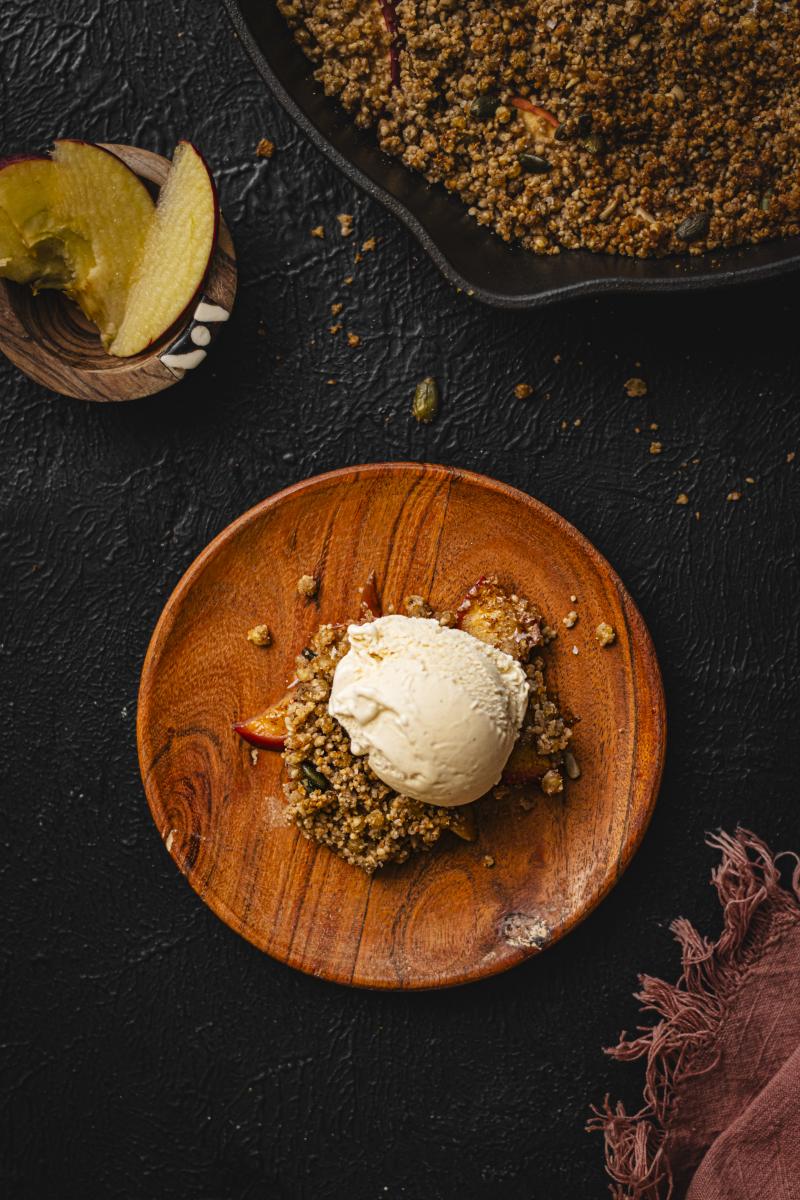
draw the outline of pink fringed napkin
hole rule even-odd
[[[682,917],[672,927],[682,948],[682,973],[676,985],[643,975],[637,1000],[662,1019],[629,1041],[624,1033],[619,1045],[608,1053],[621,1060],[646,1059],[644,1107],[630,1115],[620,1103],[597,1111],[588,1128],[603,1130],[612,1195],[618,1200],[794,1200],[800,1199],[800,859],[792,854],[796,865],[790,887],[783,887],[774,855],[754,834],[740,828],[733,837],[723,833],[707,839],[723,856],[712,876],[723,910],[723,930],[716,943],[705,939]]]

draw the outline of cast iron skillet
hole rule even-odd
[[[638,260],[573,250],[556,256],[538,256],[508,244],[477,225],[468,215],[461,201],[380,151],[372,133],[357,130],[344,110],[327,96],[313,78],[311,64],[300,50],[273,0],[224,0],[232,21],[257,68],[275,96],[313,143],[357,185],[381,202],[407,226],[450,282],[488,304],[509,308],[533,308],[567,296],[621,292],[664,292],[687,291],[769,278],[800,267],[800,238],[778,240],[747,248],[704,255]]]

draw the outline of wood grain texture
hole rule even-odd
[[[174,385],[180,378],[160,361],[158,356],[190,321],[191,310],[159,340],[137,356],[118,358],[105,353],[95,327],[74,303],[58,292],[47,289],[35,297],[29,288],[0,279],[0,350],[29,377],[60,394],[93,401],[124,401],[153,394]],[[236,293],[237,277],[235,254],[230,231],[221,217],[217,245],[203,290],[209,299],[231,311]],[[145,149],[114,143],[100,143],[126,163],[139,177],[160,188],[169,172],[170,160]]]
[[[548,508],[513,488],[471,473],[436,466],[397,463],[346,469],[304,481],[263,502],[227,527],[192,564],[168,602],[151,640],[141,678],[138,719],[140,767],[153,817],[170,854],[196,891],[224,921],[263,950],[298,969],[346,984],[376,988],[431,988],[461,983],[505,970],[562,937],[606,895],[627,865],[645,832],[658,792],[665,747],[665,710],[660,674],[649,634],[633,602],[609,565],[575,529]],[[538,795],[533,810],[524,811],[516,800],[480,804],[478,842],[443,841],[432,851],[369,878],[285,824],[280,756],[261,751],[256,762],[230,725],[281,694],[297,654],[318,623],[356,615],[356,588],[375,567],[385,605],[417,591],[439,607],[452,607],[477,576],[490,571],[534,600],[561,634],[548,652],[549,678],[565,706],[580,717],[573,745],[583,773],[562,799]],[[264,651],[246,642],[246,629],[264,620],[273,628],[274,644]],[[318,598],[308,603],[296,593],[296,580],[306,572],[320,579]],[[609,650],[597,647],[593,632],[601,620],[615,625],[618,642]],[[559,622],[577,594],[580,623],[568,632]],[[485,854],[495,858],[494,869],[482,865]]]

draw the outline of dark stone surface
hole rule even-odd
[[[57,134],[126,141],[168,152],[179,136],[194,138],[214,165],[242,268],[237,310],[205,369],[153,400],[104,408],[52,396],[2,363],[2,834],[2,1192],[12,1200],[226,1200],[230,1198],[576,1200],[605,1195],[600,1141],[582,1133],[588,1105],[609,1090],[635,1100],[639,1074],[606,1061],[600,1048],[636,1022],[636,971],[676,974],[677,956],[667,925],[680,912],[712,931],[717,922],[702,831],[743,820],[778,848],[798,843],[797,464],[785,461],[800,441],[797,279],[716,295],[579,302],[531,315],[487,311],[452,292],[397,223],[353,191],[295,132],[263,89],[215,0],[64,0],[4,0],[0,5],[0,143],[4,150],[35,149]],[[138,675],[150,632],[167,595],[197,551],[242,510],[293,480],[350,462],[403,458],[436,460],[484,471],[530,491],[574,522],[607,555],[629,585],[651,627],[664,672],[672,731],[663,791],[646,843],[618,889],[578,931],[536,961],[485,984],[447,993],[411,996],[356,993],[294,974],[236,937],[186,888],[151,823],[137,772],[134,723]],[[432,372],[444,395],[439,422],[422,429],[408,418],[413,384]],[[331,302],[345,302],[344,326],[362,336],[357,351],[327,332]],[[633,374],[648,381],[647,399],[629,400],[622,383]],[[356,245],[373,234],[379,249],[353,267]],[[271,163],[253,156],[263,134],[279,146]],[[334,214],[354,213],[355,236],[340,238]],[[530,401],[516,401],[511,388],[524,379],[537,388]],[[651,457],[649,423],[656,422],[664,453]],[[326,240],[308,236],[321,221]]]

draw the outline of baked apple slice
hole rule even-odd
[[[550,760],[538,753],[533,745],[518,740],[502,772],[502,782],[509,786],[527,786],[540,782],[545,775],[552,767]]]
[[[542,641],[541,617],[528,601],[508,592],[493,576],[481,577],[467,593],[457,611],[457,626],[481,640],[507,653],[519,661],[525,661],[536,646]]]
[[[141,254],[154,207],[150,194],[134,172],[109,151],[84,141],[57,140],[51,157],[23,156],[0,163],[0,208],[4,214],[0,236],[0,274],[19,282],[30,282],[36,290],[46,287],[58,288],[71,297],[98,328],[104,345],[108,346],[120,327],[133,269]],[[16,245],[9,225],[17,235]]]
[[[280,751],[284,749],[287,732],[285,717],[286,709],[293,697],[290,689],[279,702],[253,717],[234,724],[233,729],[242,738],[253,746],[274,751]]]
[[[182,140],[175,149],[170,171],[159,197],[157,206],[132,278],[122,323],[109,348],[111,354],[127,357],[137,354],[165,335],[188,310],[200,291],[213,255],[219,225],[219,207],[213,178],[203,158],[192,144]]]

